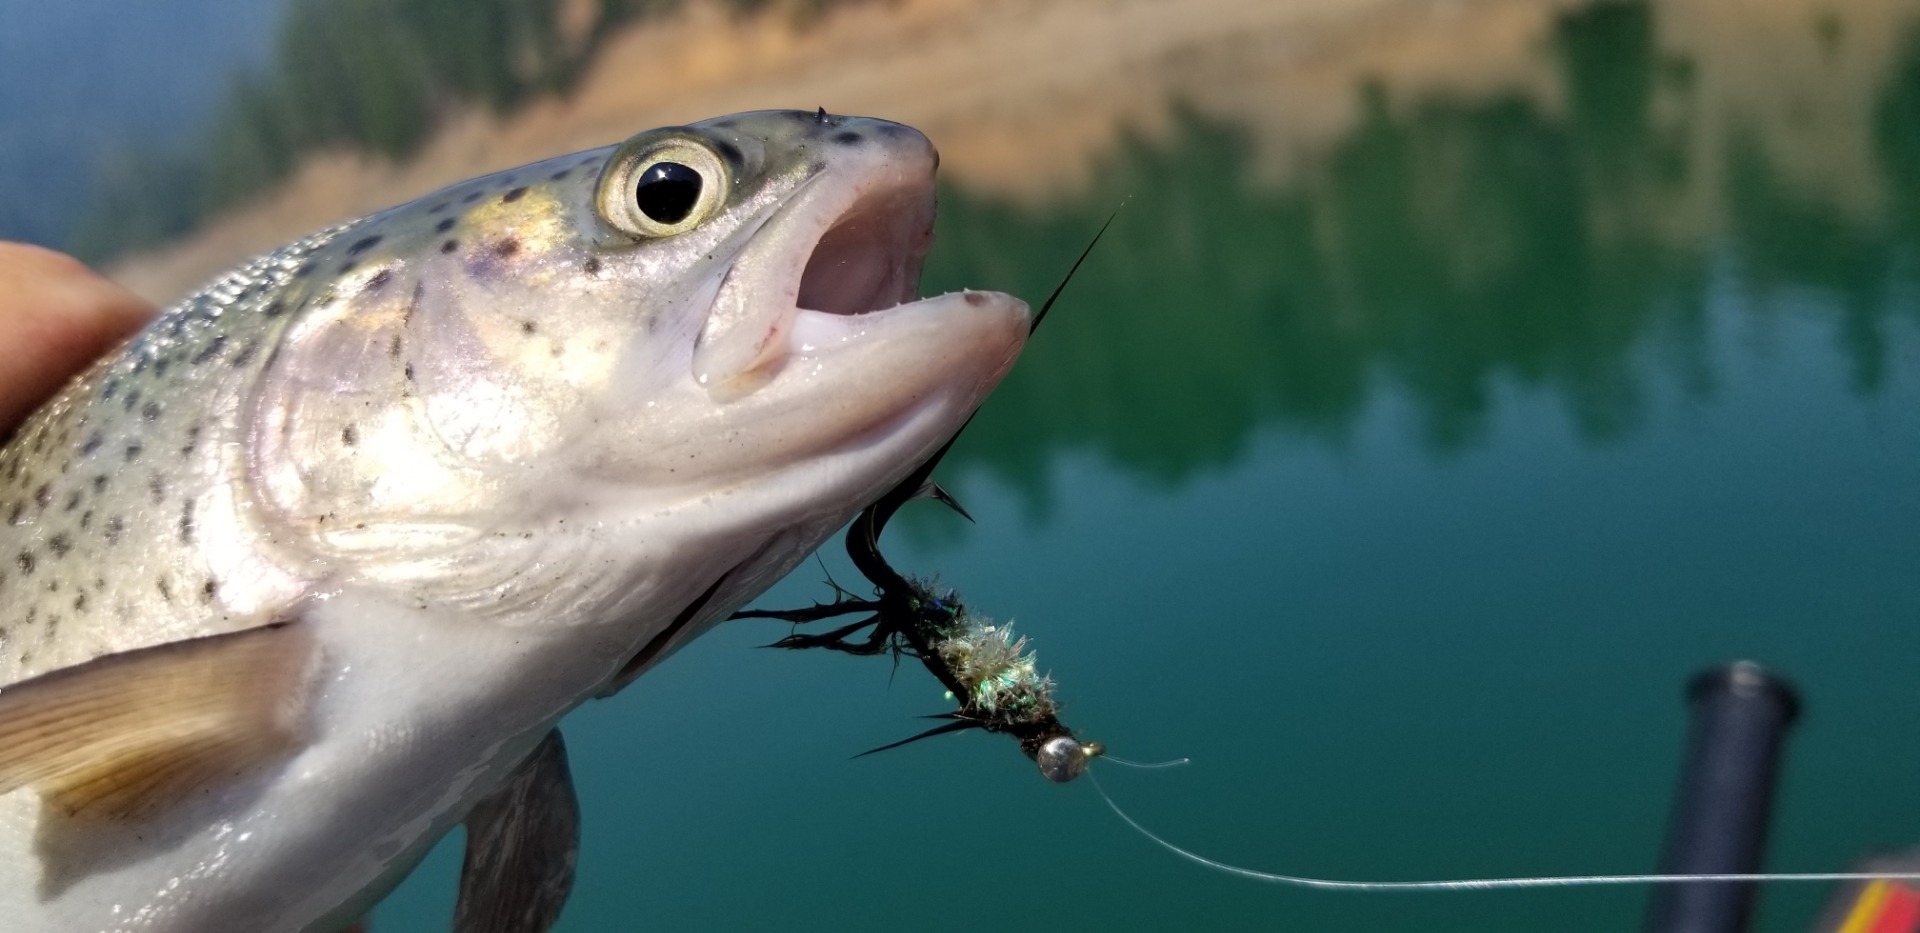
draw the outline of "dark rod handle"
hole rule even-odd
[[[1799,714],[1799,700],[1790,684],[1752,662],[1742,661],[1695,675],[1685,691],[1692,711],[1683,773],[1669,821],[1666,842],[1658,870],[1663,873],[1753,873],[1761,871],[1764,842],[1777,767],[1788,728]],[[1739,933],[1746,930],[1757,891],[1752,883],[1697,883],[1655,886],[1643,928],[1646,933]]]

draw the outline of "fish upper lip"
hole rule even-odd
[[[808,177],[759,222],[748,244],[726,273],[694,347],[694,379],[721,401],[745,395],[767,382],[794,352],[807,352],[854,335],[860,318],[916,301],[921,266],[931,245],[934,208],[933,174],[872,171],[839,175],[824,170]]]

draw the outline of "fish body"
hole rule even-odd
[[[830,533],[941,447],[1012,364],[1028,331],[1026,305],[1006,295],[969,291],[914,301],[931,230],[935,151],[920,133],[886,121],[772,110],[642,133],[620,144],[489,175],[306,238],[238,268],[172,309],[36,412],[0,455],[0,930],[331,930],[348,926],[521,765],[574,705],[615,690],[777,580]]]

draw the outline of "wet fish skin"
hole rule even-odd
[[[642,672],[785,573],[831,531],[939,447],[1007,370],[1025,338],[1026,306],[1006,296],[972,291],[875,311],[913,298],[931,224],[933,148],[896,123],[765,111],[641,134],[624,143],[477,179],[299,241],[240,268],[165,314],[116,355],[93,367],[26,423],[0,459],[0,708],[27,712],[44,682],[77,681],[119,657],[149,659],[116,670],[165,670],[174,654],[285,653],[280,728],[296,750],[236,761],[231,779],[198,782],[185,800],[143,753],[156,798],[90,822],[48,810],[47,778],[0,791],[0,914],[41,930],[336,929],[352,921],[521,762],[569,708]],[[668,229],[632,212],[639,168],[664,158],[695,166],[705,180],[690,223]]]

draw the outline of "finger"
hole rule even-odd
[[[0,241],[0,349],[0,429],[10,429],[83,367],[147,321],[155,311],[151,305],[68,256],[33,245]]]

